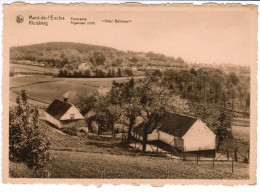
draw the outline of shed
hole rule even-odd
[[[166,113],[162,118],[156,125],[152,124],[148,129],[148,134],[147,141],[154,141],[158,140],[186,152],[204,150],[215,150],[215,142],[216,136],[212,130],[205,125],[201,120],[194,117],[172,113]],[[143,122],[133,128],[132,136],[142,141],[143,128],[144,122]]]

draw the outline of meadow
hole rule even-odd
[[[50,166],[51,174],[51,178],[102,178],[113,179],[118,178],[125,179],[129,178],[138,179],[248,179],[248,164],[234,164],[234,172],[232,175],[231,166],[231,162],[222,163],[218,162],[215,162],[215,168],[212,168],[212,162],[202,162],[198,165],[193,161],[174,160],[167,157],[157,157],[141,156],[137,157],[121,155],[117,155],[94,153],[67,151],[51,151],[51,155],[56,155]],[[10,167],[10,173],[11,177],[33,177],[33,172],[23,165],[11,162]]]
[[[198,166],[195,161],[183,161],[161,156],[157,157],[153,157],[135,151],[130,147],[122,143],[118,140],[110,138],[95,137],[87,136],[83,137],[69,136],[59,131],[48,126],[43,122],[41,126],[49,136],[51,147],[50,154],[54,157],[50,165],[51,175],[52,178],[116,178],[155,179],[228,179],[248,179],[248,170],[249,164],[234,163],[234,173],[232,173],[231,162],[215,162],[214,167],[211,161],[205,162],[200,161]],[[32,170],[29,170],[24,164],[20,163],[10,162],[10,177],[36,177]]]
[[[15,98],[18,96],[16,95],[21,93],[21,90],[25,90],[29,95],[31,101],[37,104],[43,105],[50,104],[55,98],[59,99],[63,99],[65,93],[69,93],[69,102],[73,103],[77,102],[78,98],[81,96],[85,96],[96,91],[101,88],[111,88],[113,80],[120,81],[125,81],[129,79],[129,77],[107,78],[63,78],[47,76],[23,76],[19,77],[10,78],[10,105],[15,104]],[[135,77],[138,78],[143,78],[141,77]]]
[[[57,75],[59,71],[57,68],[51,68],[36,66],[29,65],[17,64],[10,64],[10,71],[13,71],[14,73],[21,74],[36,74],[41,75],[45,74],[46,76],[46,74],[53,75]]]

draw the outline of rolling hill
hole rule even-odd
[[[89,63],[95,67],[97,66],[114,67],[128,67],[137,66],[141,67],[146,66],[179,66],[186,65],[185,61],[181,58],[174,59],[173,57],[167,57],[164,55],[151,52],[145,53],[141,52],[127,51],[127,52],[118,50],[110,47],[70,42],[50,42],[46,43],[36,44],[31,45],[12,47],[10,49],[10,60],[14,63],[21,60],[26,61],[33,62],[44,63],[48,66],[54,66],[58,68],[61,68],[67,65],[71,65],[76,66],[81,63],[85,62]]]

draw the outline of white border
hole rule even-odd
[[[214,186],[210,186],[188,185],[184,186],[180,185],[165,185],[163,188],[159,187],[152,187],[148,185],[138,186],[122,185],[118,186],[108,185],[104,185],[99,188],[97,186],[69,185],[61,184],[57,185],[53,184],[46,185],[40,184],[27,185],[23,184],[2,184],[2,115],[0,115],[0,153],[0,168],[1,172],[0,177],[1,182],[0,187],[0,191],[6,192],[10,191],[29,192],[40,192],[61,191],[65,192],[72,191],[78,192],[79,191],[108,191],[119,192],[124,191],[128,192],[143,191],[152,192],[164,190],[165,191],[185,191],[189,192],[193,191],[208,192],[219,192],[230,191],[243,192],[247,191],[253,192],[260,191],[260,181],[259,168],[260,160],[258,155],[257,162],[257,185],[253,186],[220,186],[222,185]],[[117,4],[127,2],[137,2],[145,4],[153,4],[176,3],[192,3],[196,5],[200,5],[206,3],[215,3],[219,4],[234,3],[239,3],[244,5],[249,4],[254,4],[260,6],[260,1],[184,1],[180,0],[176,1],[159,1],[155,0],[145,1],[131,1],[127,0],[127,1],[120,0],[116,1],[112,0],[102,1],[94,1],[58,0],[27,0],[19,2],[32,3],[32,4],[39,3],[45,3],[49,2],[60,3],[77,3],[82,2],[99,4],[97,3],[106,3]],[[0,42],[2,41],[3,19],[3,4],[9,4],[18,1],[12,0],[1,0],[0,15],[0,23],[1,29]],[[0,43],[0,54],[1,52],[0,61],[0,80],[0,86],[2,86],[3,58],[2,59],[3,51],[3,47],[2,43]],[[2,114],[3,109],[2,98],[2,89],[0,89],[0,113]],[[258,14],[258,39],[259,41],[260,22],[260,18]],[[260,151],[259,136],[258,134],[257,153],[259,154]],[[257,83],[260,84],[260,75],[258,70],[257,77]],[[258,120],[260,116],[259,113],[259,99],[257,102]],[[258,45],[258,56],[260,52]],[[259,130],[259,126],[257,126],[257,130]],[[260,92],[258,89],[258,96]],[[258,62],[259,64],[259,57]]]

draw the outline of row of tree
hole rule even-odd
[[[78,69],[73,69],[63,68],[59,70],[59,72],[58,76],[61,77],[82,78],[95,77],[101,78],[99,77],[129,77],[133,76],[133,73],[131,68],[108,68],[110,69],[100,68],[100,67],[98,68],[82,70]]]

